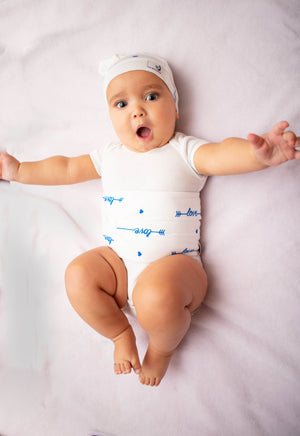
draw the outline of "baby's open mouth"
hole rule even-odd
[[[146,139],[144,138],[146,138],[150,137],[151,133],[151,129],[147,127],[143,126],[142,126],[138,128],[136,133],[138,137]]]

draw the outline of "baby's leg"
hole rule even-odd
[[[116,374],[126,373],[130,373],[132,367],[137,374],[141,368],[140,364],[136,344],[135,336],[127,318],[121,309],[126,303],[127,299],[127,271],[122,261],[113,250],[108,247],[100,247],[82,254],[71,262],[66,271],[66,284],[67,294],[72,305],[77,312],[82,318],[86,322],[93,328],[102,335],[112,340],[115,344],[114,359],[114,366]]]
[[[175,255],[166,257],[152,263],[142,272],[137,281],[133,294],[133,298],[139,322],[149,335],[149,345],[143,362],[140,380],[142,384],[157,386],[167,370],[172,354],[185,335],[189,328],[191,320],[191,313],[199,307],[205,296],[207,288],[207,279],[206,274],[201,265],[194,259],[185,255]]]

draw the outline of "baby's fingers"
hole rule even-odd
[[[284,144],[283,145],[284,149],[285,147],[285,152],[289,160],[291,159],[295,159],[299,160],[300,158],[300,138],[296,136],[294,132],[290,131],[283,133]]]
[[[250,142],[254,145],[253,146],[258,148],[262,146],[264,143],[264,139],[256,134],[250,133],[247,138],[249,142]]]
[[[276,135],[283,135],[286,128],[287,129],[289,127],[289,123],[286,121],[281,121],[274,125],[271,131],[271,133],[275,134]]]
[[[263,147],[267,148],[267,144],[264,138],[255,134],[251,133],[247,136],[248,141],[253,145],[253,147],[257,150],[263,150]]]
[[[283,138],[286,143],[289,147],[293,147],[294,149],[297,139],[297,138],[294,132],[290,131],[288,131],[283,133]]]
[[[300,137],[296,137],[295,145],[294,146],[295,150],[300,152]]]

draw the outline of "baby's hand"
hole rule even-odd
[[[285,128],[289,127],[289,123],[285,121],[281,121],[274,126],[271,131],[261,136],[253,134],[248,134],[248,141],[251,142],[254,148],[256,156],[262,164],[269,166],[275,166],[290,160],[296,159],[300,160],[300,151],[295,149],[300,146],[300,137],[297,137],[294,132],[290,131],[285,132]]]
[[[20,163],[19,161],[12,156],[5,152],[0,152],[0,179],[6,180],[8,181],[12,181],[16,180]]]

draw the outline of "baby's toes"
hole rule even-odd
[[[144,385],[145,383],[146,385],[146,378],[144,374],[142,373],[139,374],[139,379],[140,383]]]
[[[123,361],[122,368],[122,373],[125,374],[129,374],[131,371],[131,365],[129,361],[125,361],[124,363]]]
[[[140,373],[139,376],[139,380],[141,384],[148,386],[157,386],[160,384],[161,380],[161,378],[157,377],[150,377],[146,376],[142,373]]]
[[[136,374],[140,374],[141,372],[141,365],[139,361],[138,360],[132,363],[132,365],[133,369]]]
[[[146,376],[145,379],[144,384],[147,386],[151,385],[150,384],[150,378]]]
[[[139,374],[139,380],[141,384],[144,384],[144,377]]]
[[[114,370],[115,374],[120,375],[118,374],[122,374],[122,372],[121,365],[117,363],[114,363]]]

